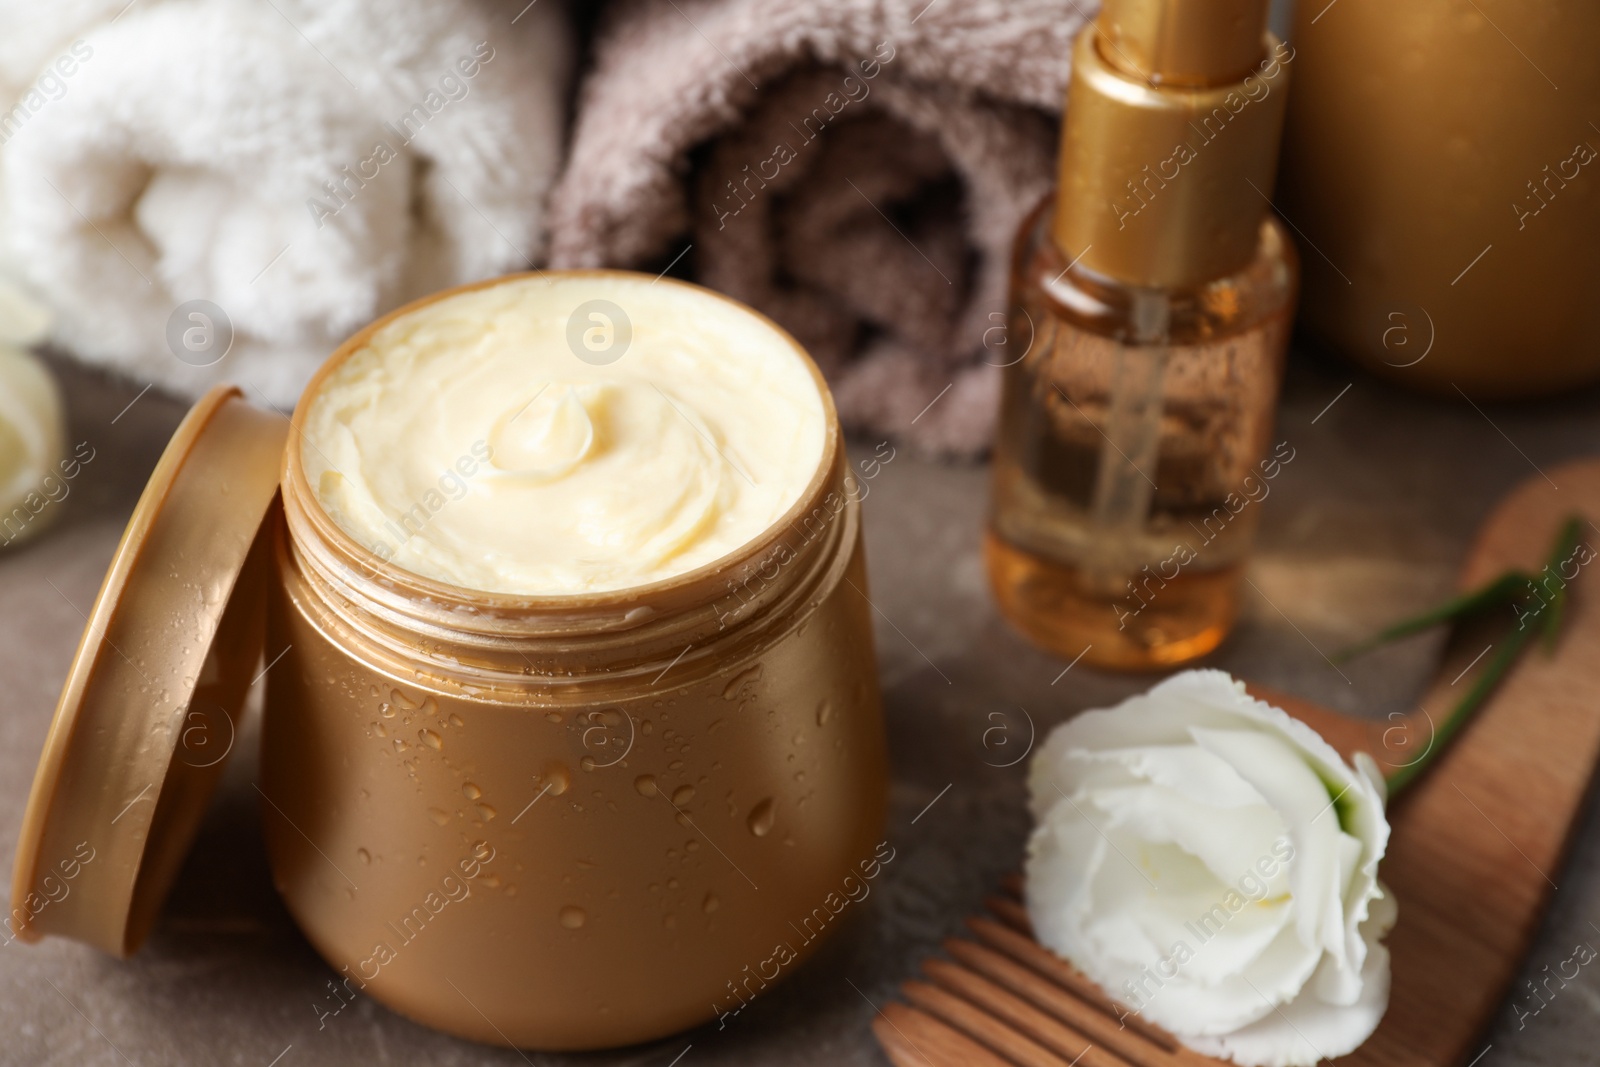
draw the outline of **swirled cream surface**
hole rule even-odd
[[[319,503],[341,528],[375,553],[410,571],[451,585],[504,595],[568,595],[633,587],[677,575],[727,555],[766,530],[795,503],[822,461],[826,432],[824,401],[809,366],[786,337],[743,307],[693,287],[645,278],[556,274],[511,281],[444,299],[394,319],[333,371],[309,400],[300,456]]]

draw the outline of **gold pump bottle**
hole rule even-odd
[[[1232,628],[1244,563],[1271,479],[1294,454],[1285,446],[1266,456],[1297,281],[1296,257],[1287,234],[1268,209],[1293,51],[1266,32],[1267,0],[1109,0],[1075,43],[1059,164],[1059,189],[1022,227],[1015,256],[1007,341],[1023,353],[1005,368],[986,551],[989,577],[1003,614],[1032,641],[1057,654],[1107,668],[1151,669],[1189,661],[1214,649]]]

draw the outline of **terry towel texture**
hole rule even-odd
[[[234,381],[273,404],[292,405],[309,375],[339,341],[390,307],[436,289],[520,268],[543,254],[543,204],[559,165],[572,50],[557,0],[526,7],[508,0],[145,0],[0,0],[0,261],[55,308],[55,342],[80,357],[190,396],[219,381]],[[232,350],[210,367],[205,323],[173,312],[197,298],[219,306],[233,329]]]
[[[550,202],[553,266],[663,265],[686,247],[690,276],[771,314],[813,353],[833,387],[842,418],[853,429],[905,439],[927,451],[972,454],[988,445],[996,413],[1004,318],[1011,248],[1018,224],[1052,182],[1055,128],[1069,69],[1070,41],[1096,5],[1059,0],[622,0],[601,19],[593,66],[582,88],[568,166]]]

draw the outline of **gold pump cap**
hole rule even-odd
[[[1190,288],[1238,271],[1253,258],[1273,184],[1293,50],[1266,31],[1267,0],[1106,0],[1096,21],[1083,29],[1075,42],[1059,161],[1059,188],[1052,230],[1062,254],[1093,271],[1130,285],[1153,288]]]
[[[288,424],[284,417],[249,406],[236,388],[218,386],[196,404],[170,441],[133,513],[101,589],[68,675],[38,768],[19,836],[7,924],[21,941],[59,934],[125,957],[144,940],[191,844],[234,741],[233,731],[262,653],[270,562],[263,530],[275,498]]]
[[[1251,73],[1264,57],[1263,32],[1268,16],[1268,0],[1106,0],[1097,19],[1107,61],[1125,74],[1161,86],[1205,87],[1235,83]]]

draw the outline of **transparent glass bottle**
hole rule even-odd
[[[1213,650],[1232,628],[1244,563],[1272,479],[1289,455],[1266,455],[1297,284],[1297,262],[1287,233],[1268,212],[1293,50],[1266,31],[1267,0],[1103,0],[1100,13],[1075,39],[1060,150],[1057,194],[1024,223],[1016,245],[1007,344],[1025,353],[1006,368],[986,553],[990,579],[1002,612],[1030,639],[1063,657],[1114,668],[1147,669],[1183,663]]]
[[[1284,459],[1268,449],[1298,275],[1293,247],[1280,223],[1270,216],[1260,223],[1256,255],[1241,271],[1189,289],[1150,289],[1120,283],[1069,262],[1052,237],[1053,198],[1039,207],[1024,229],[1014,264],[1009,339],[1030,339],[1025,356],[1006,368],[985,556],[991,583],[1004,614],[1034,642],[1059,655],[1102,666],[1137,669],[1182,663],[1215,649],[1233,624],[1243,566],[1271,479]]]

